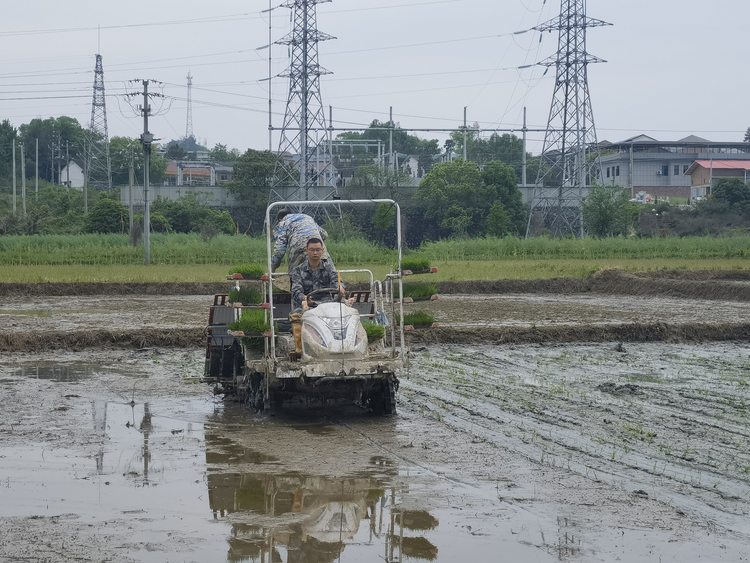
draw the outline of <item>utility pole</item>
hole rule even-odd
[[[26,214],[26,186],[25,167],[24,144],[20,143],[21,154],[20,152],[21,160],[20,170],[21,172],[21,178],[22,206],[24,214]]]
[[[66,141],[66,184],[69,188],[71,187],[70,180],[70,167],[69,148],[69,144],[67,140]]]
[[[133,148],[131,144],[130,149],[129,178],[129,232],[132,233],[133,225],[133,191],[134,169],[134,159]]]
[[[527,178],[527,152],[526,148],[527,144],[527,132],[526,111],[526,107],[524,107],[523,114],[523,126],[522,130],[523,136],[522,168],[522,177],[521,182],[523,187],[526,188]]]
[[[467,162],[467,108],[465,105],[464,109],[464,113],[463,134],[463,160]]]
[[[35,187],[35,200],[38,196],[39,178],[39,145],[38,138],[36,138],[35,147]]]
[[[389,135],[389,164],[391,168],[395,170],[395,167],[393,161],[394,154],[393,151],[393,126],[394,128],[392,106],[390,106],[389,121],[390,128]]]
[[[12,177],[13,199],[13,212],[15,216],[17,209],[17,201],[16,164],[16,156],[15,149],[16,141],[15,136],[12,143],[12,160],[13,164],[12,169]]]
[[[149,97],[148,90],[149,80],[142,80],[143,88],[143,103],[141,110],[143,117],[143,133],[140,140],[143,146],[144,156],[144,222],[143,227],[144,249],[144,265],[150,265],[150,210],[148,194],[149,184],[150,160],[151,145],[154,139],[152,134],[148,130],[148,117],[150,113]]]

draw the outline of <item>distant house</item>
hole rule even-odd
[[[659,141],[647,135],[639,135],[628,139],[601,147],[607,154],[601,157],[602,175],[601,181],[605,184],[621,186],[630,190],[632,198],[642,191],[657,197],[672,196],[690,198],[692,189],[691,179],[686,173],[693,163],[698,160],[750,160],[750,143],[738,142],[714,142],[692,135],[676,141]]]
[[[725,160],[696,160],[687,170],[684,174],[690,177],[692,198],[700,197],[704,197],[710,194],[717,181],[722,178],[730,178],[735,177],[740,178],[747,184],[750,179],[750,160]]]
[[[84,180],[85,178],[82,163],[76,162],[75,160],[71,160],[68,164],[61,169],[59,179],[60,184],[72,188],[82,189],[84,185]]]

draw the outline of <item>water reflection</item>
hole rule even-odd
[[[92,375],[93,371],[92,366],[80,365],[70,365],[58,364],[51,366],[40,366],[38,365],[22,367],[15,370],[14,375],[17,377],[24,377],[70,383],[77,382],[83,379],[87,379]]]
[[[226,519],[232,524],[227,560],[231,562],[254,561],[265,563],[331,563],[335,561],[360,561],[365,553],[389,562],[400,562],[404,556],[429,561],[437,559],[438,549],[420,533],[437,528],[439,521],[426,511],[400,510],[401,489],[387,485],[388,475],[396,476],[399,470],[393,463],[379,457],[370,458],[370,466],[380,477],[354,476],[339,478],[321,475],[308,475],[283,469],[273,471],[276,457],[250,450],[206,429],[209,505],[215,519]],[[241,460],[258,465],[257,470],[248,472],[225,472]]]

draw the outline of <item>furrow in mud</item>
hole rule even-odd
[[[433,412],[434,416],[541,462],[565,467],[589,476],[597,476],[627,489],[642,489],[652,496],[705,516],[727,523],[745,512],[750,489],[747,477],[750,467],[747,412],[748,388],[744,378],[750,361],[748,345],[716,345],[709,350],[675,345],[645,344],[618,351],[612,346],[510,346],[503,349],[484,347],[466,348],[455,346],[438,349],[430,347],[417,354],[409,377],[402,386],[404,399],[414,408]],[[722,364],[722,372],[705,371],[705,364]],[[704,394],[687,392],[699,387]]]

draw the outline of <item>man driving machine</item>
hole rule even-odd
[[[291,271],[291,281],[292,311],[289,316],[295,343],[295,352],[290,354],[291,359],[297,360],[301,358],[302,348],[302,314],[309,307],[314,307],[319,303],[331,301],[330,293],[317,293],[313,299],[311,295],[318,290],[326,288],[337,288],[341,296],[345,296],[345,288],[340,282],[339,275],[330,258],[323,258],[324,248],[322,240],[318,238],[310,238],[307,242],[306,250],[307,254],[305,261]]]

